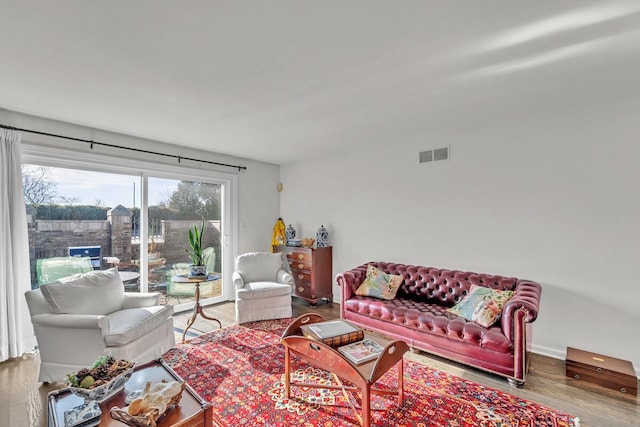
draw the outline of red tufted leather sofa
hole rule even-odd
[[[520,386],[524,384],[530,351],[532,322],[537,318],[542,287],[536,282],[500,276],[383,262],[370,262],[338,275],[336,280],[341,287],[341,317],[364,328],[378,331],[387,336],[404,341],[412,347],[481,369],[508,378],[511,383]],[[513,290],[516,294],[504,305],[502,317],[489,329],[445,311],[451,307],[465,296],[472,284],[504,290]],[[355,291],[365,278],[368,264],[373,265],[384,272],[403,276],[403,281],[394,300],[387,300],[355,295]]]

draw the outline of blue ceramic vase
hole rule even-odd
[[[329,246],[328,235],[328,231],[324,227],[322,224],[321,227],[317,230],[316,237],[316,245],[318,248],[321,247],[325,247]]]
[[[285,231],[285,235],[287,243],[291,240],[296,238],[296,231],[292,226],[290,223],[286,228]]]

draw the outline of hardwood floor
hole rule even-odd
[[[504,379],[473,369],[422,353],[408,353],[407,357],[449,373],[580,417],[582,427],[640,427],[640,407],[638,398],[625,395],[596,386],[574,381],[565,377],[563,361],[537,355],[532,356],[528,378],[524,388],[511,387]],[[65,386],[61,383],[43,385],[37,381],[39,362],[39,354],[33,353],[0,364],[0,427],[43,427],[47,425],[46,395],[50,391]],[[328,319],[339,317],[339,304],[322,304],[314,309],[295,299],[293,306],[295,316],[308,312],[316,312]],[[205,308],[207,314],[217,317],[224,327],[234,323],[234,303],[224,303]],[[217,329],[217,324],[199,317],[188,332],[202,333]],[[176,328],[184,328],[191,312],[176,315]],[[181,338],[181,332],[175,334],[178,342]]]

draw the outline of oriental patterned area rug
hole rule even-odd
[[[292,387],[293,397],[288,400],[284,395],[284,350],[279,341],[284,329],[293,319],[283,319],[235,325],[197,337],[177,346],[164,355],[163,359],[205,399],[213,404],[214,426],[226,427],[281,426],[315,427],[360,426],[350,405],[359,405],[359,396],[341,391]],[[435,370],[416,362],[404,360],[405,404],[400,408],[392,396],[373,395],[372,400],[372,426],[424,427],[552,427],[579,427],[579,420],[575,417],[494,389]],[[295,377],[308,381],[336,384],[330,374],[312,367],[294,358]],[[397,374],[395,368],[379,380],[378,386],[395,388]]]

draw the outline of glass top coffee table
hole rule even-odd
[[[370,338],[384,347],[382,353],[375,359],[359,364],[353,364],[337,350],[311,338],[303,337],[300,326],[326,321],[321,315],[309,313],[298,317],[283,333],[281,342],[285,348],[285,389],[287,398],[291,398],[291,386],[332,389],[339,389],[345,391],[361,392],[361,415],[356,415],[362,427],[369,427],[371,422],[370,409],[370,399],[372,393],[392,395],[397,395],[398,406],[402,406],[404,397],[403,390],[403,355],[410,349],[404,341],[391,340],[380,335],[371,333],[365,330],[365,339]],[[300,359],[332,374],[338,385],[330,385],[295,382],[291,380],[291,353],[295,354]],[[397,390],[381,389],[374,387],[375,382],[397,364]],[[349,381],[355,386],[344,386],[339,378]]]

